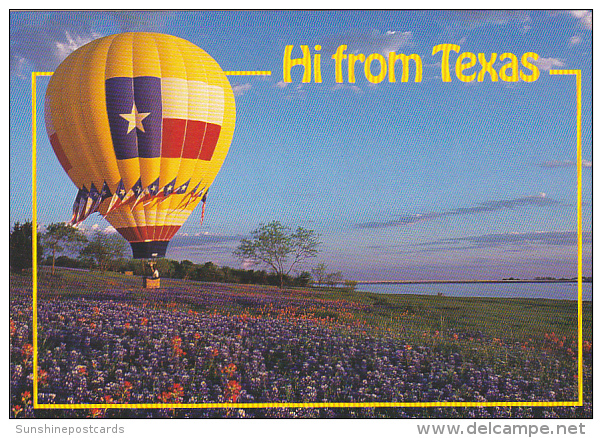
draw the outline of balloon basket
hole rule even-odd
[[[160,287],[160,278],[154,278],[144,277],[143,280],[143,287],[146,289],[159,289]]]

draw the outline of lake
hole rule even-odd
[[[361,291],[388,294],[415,294],[436,295],[441,292],[444,296],[459,297],[492,297],[515,298],[539,298],[577,300],[577,283],[464,283],[400,284],[366,284],[358,283],[356,290]],[[592,301],[592,283],[583,283],[583,301]]]

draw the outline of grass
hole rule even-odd
[[[256,295],[273,296],[296,303],[300,300],[323,300],[327,302],[341,301],[357,304],[348,317],[357,321],[365,321],[365,325],[374,329],[392,332],[400,331],[417,336],[427,333],[440,332],[452,332],[503,339],[507,342],[545,342],[547,334],[554,333],[558,336],[577,341],[577,314],[578,306],[576,301],[526,298],[478,298],[399,294],[380,294],[346,290],[338,288],[289,288],[281,290],[275,287],[259,285],[216,284],[176,279],[161,279],[162,289],[156,292],[142,288],[142,278],[111,272],[96,272],[61,270],[54,276],[42,270],[39,275],[40,299],[51,296],[65,298],[116,298],[133,302],[171,302],[170,295],[165,292],[176,289],[184,292],[177,304],[198,311],[239,314],[245,312],[253,314],[258,311],[248,299]],[[592,302],[583,302],[583,336],[586,341],[592,341]],[[330,309],[315,309],[314,316],[344,321],[346,316]],[[198,303],[195,299],[195,290],[216,291],[216,299],[212,302]],[[11,283],[28,283],[27,277],[11,275]],[[222,294],[235,296],[226,307],[220,298]]]
[[[312,374],[297,367],[305,359],[312,366],[336,364],[339,360],[355,373],[378,369],[385,379],[369,377],[377,384],[398,385],[400,376],[388,375],[391,366],[377,361],[400,357],[408,363],[402,370],[417,384],[423,379],[456,385],[450,394],[465,399],[474,398],[473,390],[486,391],[475,370],[515,386],[492,387],[503,397],[516,395],[521,401],[530,390],[538,400],[548,400],[550,387],[556,390],[563,401],[576,398],[577,360],[577,301],[564,300],[507,298],[469,298],[431,295],[379,294],[336,288],[279,288],[262,285],[224,284],[162,278],[159,290],[144,290],[141,278],[116,273],[60,270],[54,276],[43,270],[38,275],[38,300],[41,318],[38,325],[39,355],[62,361],[75,351],[82,356],[69,375],[83,362],[90,370],[93,362],[85,362],[86,348],[80,348],[88,338],[95,346],[99,339],[123,339],[154,352],[158,336],[178,330],[178,341],[189,350],[188,358],[205,356],[208,351],[197,344],[205,342],[218,354],[224,354],[223,364],[236,363],[240,372],[240,382],[259,397],[270,397],[270,387],[255,389],[249,363],[255,361],[254,350],[261,351],[259,360],[284,383],[280,389],[294,388],[297,400],[304,400],[306,384],[297,382],[297,373],[309,379]],[[11,337],[14,366],[14,406],[20,406],[20,395],[32,392],[26,377],[31,367],[31,310],[28,300],[32,293],[32,274],[10,275],[11,309]],[[578,415],[591,416],[592,373],[592,302],[583,302],[584,340],[584,393],[587,409]],[[178,363],[180,353],[152,366],[164,374],[168,362],[173,359],[180,368],[166,373],[177,377],[200,372],[215,385],[223,384],[222,374]],[[410,385],[394,387],[410,397],[431,397]],[[114,380],[113,367],[123,359],[116,350],[106,350],[118,362],[108,361],[108,377]],[[334,386],[338,385],[337,374],[324,368]],[[53,309],[69,309],[64,328],[62,315]],[[144,363],[148,355],[142,354],[127,360]],[[448,385],[431,389],[442,397]],[[17,363],[27,365],[24,373],[18,373]],[[359,350],[362,355],[366,371],[356,357]],[[193,338],[190,323],[200,327]],[[281,342],[283,335],[292,336],[293,342]],[[322,357],[323,363],[311,363],[313,356]],[[151,336],[146,333],[155,326],[161,329]],[[234,351],[224,346],[239,345],[241,350]],[[356,387],[365,389],[372,386],[360,382]],[[561,410],[557,414],[562,416],[572,414]],[[95,324],[105,318],[103,327]],[[213,358],[203,362],[212,366]],[[245,360],[236,359],[244,352]],[[248,336],[238,333],[244,329]],[[103,389],[111,396],[109,387]]]

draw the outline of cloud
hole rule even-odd
[[[582,42],[581,36],[577,35],[575,35],[571,37],[569,41],[569,44],[573,46],[580,44],[581,40]]]
[[[532,63],[536,65],[536,66],[543,70],[548,71],[553,68],[558,67],[563,67],[566,65],[565,64],[562,60],[554,58],[543,58],[541,57],[537,60]]]
[[[283,81],[280,81],[275,84],[276,89],[277,88],[278,88],[282,89],[287,87],[288,83],[287,83]]]
[[[110,225],[106,227],[102,232],[106,234],[113,234],[117,233],[117,230],[112,226]]]
[[[521,233],[515,232],[495,234],[488,234],[455,238],[442,239],[421,244],[417,246],[435,247],[439,250],[444,249],[463,249],[490,248],[506,246],[522,247],[535,245],[554,246],[576,246],[578,243],[578,235],[576,231],[538,231],[534,232],[527,232]],[[592,235],[591,231],[583,231],[583,244],[592,244]]]
[[[541,163],[537,166],[545,168],[567,168],[576,166],[576,160],[550,160]],[[587,160],[582,160],[582,166],[586,168],[592,168],[592,162]]]
[[[108,235],[117,235],[117,231],[112,225],[108,225],[103,229],[100,223],[95,223],[90,225],[85,223],[81,223],[73,226],[83,233],[86,237],[92,237],[96,233],[102,233]]]
[[[337,92],[335,91],[347,90],[351,91],[357,94],[359,94],[363,93],[362,89],[359,87],[355,85],[343,84],[337,83],[330,88],[330,91]]]
[[[137,10],[135,11],[114,11],[110,12],[114,19],[119,25],[121,32],[148,31],[160,31],[164,28],[166,19],[169,14],[169,11],[145,11]]]
[[[176,234],[171,240],[170,247],[185,247],[221,244],[233,242],[237,242],[244,238],[244,236],[238,235],[227,235],[213,234],[207,232],[203,233],[198,233],[194,234],[180,233]]]
[[[375,29],[370,32],[353,33],[326,38],[323,44],[323,53],[334,53],[339,46],[343,44],[347,45],[346,53],[362,53],[367,56],[373,53],[379,53],[385,56],[390,52],[396,52],[400,49],[406,47],[414,46],[413,35],[412,31],[398,31],[388,30],[384,33]]]
[[[85,24],[71,24],[63,26],[48,20],[44,26],[17,26],[10,34],[10,73],[23,76],[28,68],[34,71],[54,71],[59,64],[73,51],[91,41],[101,36]]]
[[[237,245],[245,236],[237,235],[228,235],[214,234],[206,232],[201,233],[189,234],[180,232],[174,236],[170,242],[169,249],[171,256],[187,258],[191,260],[197,256],[205,257],[210,255],[213,257],[224,257],[231,258],[234,250]]]
[[[96,29],[99,23],[116,23],[121,32],[136,31],[160,31],[164,28],[165,18],[170,12],[160,11],[67,11],[49,12],[43,14],[36,12],[16,12],[20,20],[15,20],[15,24],[11,24],[10,35],[10,73],[24,77],[29,75],[29,71],[54,71],[59,64],[71,53],[78,48],[104,35]],[[35,14],[35,20],[30,18],[28,14]]]
[[[306,97],[306,91],[303,84],[301,83],[300,83],[295,86],[290,88],[288,88],[288,91],[284,97],[287,100],[300,99],[304,100]]]
[[[242,269],[250,269],[258,265],[257,264],[255,261],[246,259],[242,261],[241,266]]]
[[[480,27],[489,26],[504,26],[512,24],[519,24],[524,28],[525,24],[531,21],[528,11],[512,10],[454,10],[452,11],[446,11],[444,15],[443,25],[458,30],[472,30]]]
[[[592,11],[584,10],[575,10],[570,12],[571,15],[578,20],[580,26],[586,29],[592,30]]]
[[[249,83],[244,83],[246,84],[237,85],[233,87],[233,90],[234,96],[241,96],[246,92],[252,88],[252,85]]]
[[[541,193],[535,196],[529,196],[507,200],[489,201],[480,203],[476,206],[459,208],[440,212],[432,212],[401,216],[395,219],[387,221],[360,223],[355,225],[356,228],[365,229],[374,229],[387,228],[408,225],[423,221],[448,217],[472,215],[477,214],[517,208],[517,207],[530,206],[545,207],[559,204],[559,202],[547,197],[545,193]]]

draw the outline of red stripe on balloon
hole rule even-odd
[[[124,238],[130,242],[142,242],[151,240],[155,241],[166,240],[170,240],[180,227],[180,226],[167,225],[163,226],[151,226],[129,227],[117,228],[117,230]],[[165,238],[159,236],[161,236],[168,236]]]
[[[134,242],[145,241],[142,238],[139,230],[138,227],[125,227],[123,228],[117,228],[117,231],[129,242]]]
[[[143,226],[145,227],[138,227],[138,230],[140,234],[141,239],[144,241],[150,240],[148,233],[148,226]]]
[[[207,123],[203,121],[188,120],[186,128],[186,137],[184,143],[184,147],[182,155],[182,158],[197,159],[202,145]]]
[[[50,136],[50,142],[57,157],[62,167],[63,167],[66,173],[72,168],[72,166],[66,156],[58,138],[58,135],[55,133]]]
[[[171,238],[180,227],[181,226],[165,225],[167,226],[158,227],[156,227],[161,229],[159,230],[158,231],[158,238],[156,232],[155,236],[155,240],[170,240]],[[173,230],[174,228],[175,226],[175,231]]]
[[[161,233],[161,238],[158,240],[171,240],[173,237],[181,227],[181,225],[169,225],[164,227]]]
[[[161,226],[153,226],[149,227],[149,231],[150,239],[154,241],[168,240],[170,239],[163,236],[166,236],[170,226],[163,225]]]
[[[221,130],[221,126],[209,123],[208,122],[205,134],[202,147],[199,155],[199,159],[209,161],[211,160],[217,144]]]
[[[177,225],[173,225],[169,227],[167,228],[169,228],[167,236],[168,240],[171,240],[177,232],[181,227],[182,226]]]
[[[162,149],[161,156],[167,158],[180,158],[182,153],[182,147],[183,147],[187,121],[183,119],[169,119],[167,118],[163,120]]]
[[[178,119],[174,118],[163,118],[162,150],[161,156],[167,158],[175,158],[198,159],[209,161],[212,159],[219,137],[221,130],[221,126],[203,121]]]

